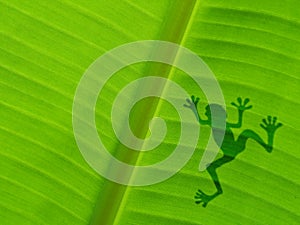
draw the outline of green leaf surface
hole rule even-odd
[[[300,11],[297,0],[272,1],[268,0],[239,1],[229,0],[173,1],[169,0],[139,1],[97,0],[57,1],[36,1],[0,0],[0,117],[0,135],[1,141],[0,162],[0,224],[78,224],[133,225],[174,224],[178,225],[251,224],[299,224],[300,218],[300,171],[299,137],[300,133],[299,105],[300,43]],[[72,124],[72,104],[77,85],[84,72],[93,61],[110,49],[132,41],[157,39],[174,42],[184,46],[198,54],[209,66],[217,77],[225,97],[229,122],[238,120],[236,110],[230,103],[240,96],[250,98],[253,108],[245,113],[243,127],[234,131],[236,137],[246,128],[254,130],[265,139],[267,134],[259,126],[261,119],[269,115],[276,116],[283,125],[275,135],[273,152],[269,154],[254,141],[249,141],[244,152],[233,161],[217,170],[224,191],[205,208],[194,203],[193,197],[198,189],[211,194],[216,190],[208,172],[199,172],[198,167],[210,133],[209,127],[203,126],[195,154],[184,168],[171,178],[161,183],[143,187],[128,187],[113,183],[98,175],[84,160],[74,139]],[[192,80],[182,71],[156,63],[141,63],[127,67],[115,74],[99,97],[96,109],[96,122],[99,135],[113,156],[132,164],[148,165],[162,160],[172,153],[177,144],[180,133],[180,119],[177,112],[169,103],[156,99],[145,99],[133,109],[130,122],[136,135],[140,137],[147,135],[149,120],[154,116],[162,117],[168,125],[168,132],[163,143],[155,150],[139,154],[123,146],[117,139],[111,126],[110,116],[112,103],[119,90],[135,79],[151,75],[166,77],[176,82],[189,93],[200,96],[199,113],[204,116],[205,96]],[[186,100],[181,96],[173,96],[179,99]]]

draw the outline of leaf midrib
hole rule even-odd
[[[121,185],[110,181],[107,181],[102,192],[99,195],[99,199],[94,211],[94,215],[90,223],[92,225],[98,225],[102,224],[109,225],[113,225],[118,224],[119,219],[126,202],[126,197],[128,193],[128,186]],[[190,27],[195,12],[198,7],[199,0],[188,0],[186,1],[176,1],[172,7],[172,10],[167,19],[163,25],[162,33],[159,39],[179,44],[182,44],[186,38],[186,34]],[[160,107],[160,100],[153,99],[149,107],[149,102],[147,106],[149,110],[144,114],[140,114],[134,117],[137,125],[133,129],[133,133],[142,133],[142,137],[146,137],[148,130],[148,124],[145,124],[145,117],[152,118],[156,115]],[[171,68],[164,65],[155,65],[146,69],[146,73],[150,74],[158,74],[163,77],[167,78],[171,77],[173,71]],[[130,155],[128,156],[124,155],[128,160],[128,157],[136,163],[139,161],[139,155]],[[120,151],[120,146],[117,146],[116,152]],[[164,91],[163,87],[162,91]]]

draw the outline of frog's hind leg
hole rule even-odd
[[[217,160],[210,164],[207,168],[207,170],[213,180],[214,183],[217,189],[217,193],[221,194],[223,191],[221,186],[219,180],[218,176],[216,172],[216,169],[222,166],[222,165],[231,161],[235,158],[230,156],[224,155],[223,157]]]
[[[243,151],[245,149],[247,140],[249,139],[253,139],[254,140],[258,143],[265,148],[267,148],[267,145],[259,135],[255,132],[249,129],[246,129],[241,133],[236,141],[236,149],[239,149],[239,152]]]
[[[211,177],[217,190],[213,195],[208,195],[203,192],[204,191],[198,190],[197,194],[196,192],[195,200],[196,204],[198,204],[202,203],[203,207],[206,207],[208,203],[209,202],[219,195],[223,193],[223,192],[218,176],[216,172],[216,169],[222,166],[222,165],[231,161],[235,158],[231,156],[224,155],[223,157],[211,163],[207,168],[207,170]]]

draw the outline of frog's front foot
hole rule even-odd
[[[238,109],[239,111],[243,111],[248,110],[252,108],[252,105],[248,105],[248,103],[251,101],[249,100],[251,99],[247,98],[244,100],[240,97],[237,98],[237,104],[236,102],[232,102],[231,105],[232,105]]]
[[[186,103],[188,104],[184,104],[184,106],[193,110],[195,110],[197,107],[198,103],[200,99],[199,97],[195,97],[193,94],[190,99],[188,99],[190,98],[186,99]]]

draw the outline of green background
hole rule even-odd
[[[139,1],[98,1],[94,0],[68,1],[40,1],[0,0],[0,7],[0,135],[1,141],[0,162],[0,223],[5,225],[26,224],[104,224],[108,225],[199,224],[209,225],[214,224],[300,224],[300,177],[299,127],[300,25],[300,8],[297,0],[263,0],[241,1],[227,0],[173,1],[169,0]],[[250,98],[254,108],[245,113],[243,129],[250,128],[266,138],[264,131],[258,125],[267,114],[277,116],[284,125],[276,134],[273,153],[269,154],[256,143],[249,141],[245,152],[232,162],[217,170],[225,192],[204,208],[194,203],[193,196],[199,187],[207,193],[214,193],[214,186],[207,173],[198,171],[198,167],[210,130],[206,127],[201,128],[201,136],[195,153],[190,161],[179,173],[162,183],[146,187],[126,187],[111,183],[94,172],[83,159],[74,140],[72,125],[72,108],[73,98],[78,82],[86,69],[96,58],[111,49],[129,41],[156,39],[171,41],[184,46],[198,54],[209,66],[215,74],[222,88],[228,108],[228,120],[236,121],[237,113],[230,103],[240,96]],[[117,73],[106,86],[96,107],[96,120],[99,134],[111,152],[120,158],[129,151],[118,143],[111,127],[110,118],[111,103],[120,89],[134,79],[153,73],[176,81],[190,93],[201,97],[199,112],[204,115],[205,96],[183,72],[156,64],[146,63],[131,66]],[[171,153],[177,143],[180,121],[176,112],[167,102],[155,101],[141,103],[134,111],[130,123],[144,119],[146,126],[149,118],[157,114],[166,120],[169,130],[165,140],[157,150],[127,159],[130,163],[149,164],[162,160]],[[150,104],[148,113],[142,114],[143,106]]]

